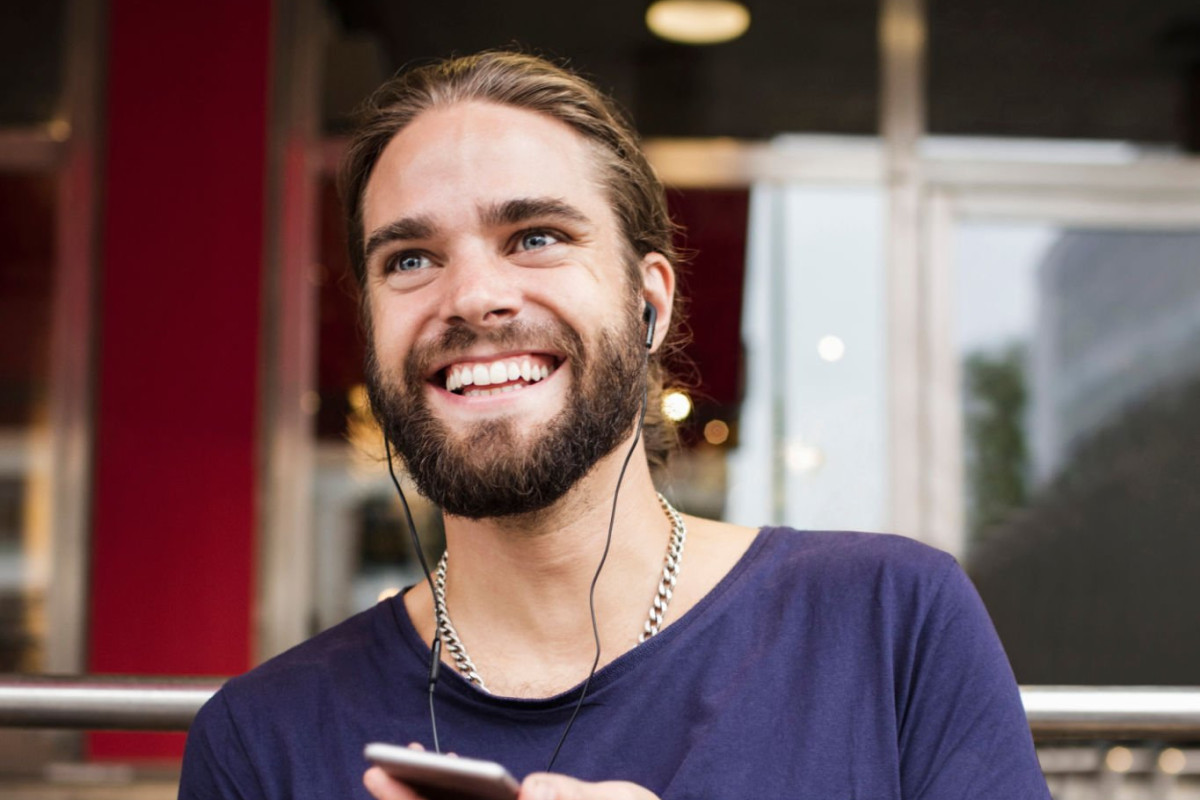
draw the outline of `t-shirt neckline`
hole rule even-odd
[[[607,687],[635,669],[658,650],[668,646],[704,618],[710,609],[725,599],[757,560],[777,529],[763,526],[758,531],[750,545],[725,575],[695,604],[682,616],[663,629],[659,634],[636,646],[596,671],[588,688],[588,702],[597,698]],[[487,707],[514,710],[543,711],[572,706],[577,702],[583,681],[563,692],[546,698],[525,698],[494,695],[481,690],[448,665],[443,664],[439,674],[437,691],[447,691],[470,703]],[[430,645],[419,636],[402,599],[412,585],[387,601],[402,639],[412,655],[424,666],[428,665],[431,652]]]

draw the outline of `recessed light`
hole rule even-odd
[[[715,44],[730,41],[743,35],[750,25],[750,11],[744,4],[733,0],[654,0],[646,10],[646,24],[651,31],[663,39],[679,43],[697,45]]]

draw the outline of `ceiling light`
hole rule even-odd
[[[685,44],[700,45],[723,43],[737,38],[747,31],[750,24],[750,13],[745,4],[733,0],[655,0],[648,8],[646,14],[646,24],[653,33],[666,40]]]

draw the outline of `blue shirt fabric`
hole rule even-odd
[[[1013,675],[979,597],[952,557],[906,538],[876,534],[811,532],[766,527],[735,567],[703,600],[659,634],[599,670],[554,769],[587,780],[629,780],[665,798],[811,798],[815,800],[963,800],[1048,798]],[[362,746],[373,741],[432,744],[426,688],[429,654],[398,597],[381,603],[227,683],[202,709],[189,734],[179,794],[186,800],[206,798],[364,798]],[[545,700],[498,698],[479,691],[450,669],[442,668],[435,703],[442,749],[502,763],[519,779],[545,766],[578,697],[578,689]]]

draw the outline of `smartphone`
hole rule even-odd
[[[363,752],[366,759],[429,800],[516,800],[520,784],[500,764],[489,761],[438,754],[386,743],[370,743]]]

